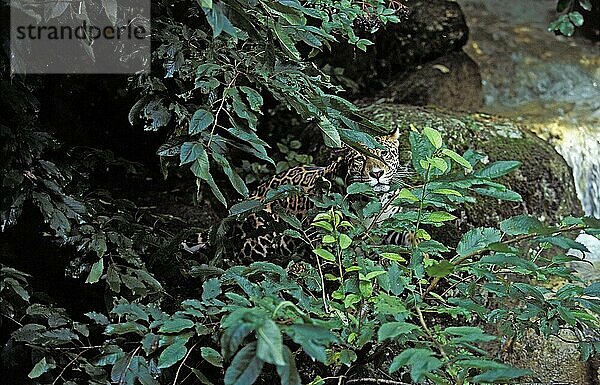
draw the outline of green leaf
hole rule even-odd
[[[215,350],[215,349],[208,347],[202,347],[201,350],[201,354],[202,358],[203,358],[212,365],[218,367],[223,367],[223,359],[220,353]]]
[[[183,330],[192,328],[196,324],[192,320],[181,318],[176,318],[178,319],[173,319],[165,321],[158,331],[161,333],[177,333]]]
[[[93,264],[89,274],[86,280],[86,283],[97,283],[102,275],[104,268],[103,260],[102,258]]]
[[[492,228],[476,228],[469,231],[463,235],[457,247],[456,251],[459,256],[466,256],[479,251],[483,250],[493,243],[500,242],[501,234],[499,230]]]
[[[471,164],[463,157],[457,153],[449,149],[442,149],[442,154],[446,155],[447,156],[467,170],[472,170],[473,168]]]
[[[519,235],[528,234],[540,231],[544,226],[541,221],[534,217],[527,215],[518,215],[505,220],[500,223],[500,229],[504,232],[509,235]]]
[[[434,356],[433,351],[426,349],[408,348],[394,358],[390,366],[389,371],[390,374],[394,373],[402,367],[407,365],[411,367],[410,372],[411,379],[416,382],[420,381],[428,374],[442,366],[442,362]]]
[[[445,159],[437,157],[435,157],[430,160],[430,164],[434,167],[439,170],[443,173],[447,171],[448,169],[448,165]]]
[[[198,109],[194,114],[191,119],[189,126],[188,132],[190,135],[194,135],[198,134],[204,130],[211,125],[214,121],[214,117],[212,112],[202,109]]]
[[[95,251],[98,257],[101,258],[103,257],[107,250],[106,238],[105,234],[101,231],[99,231],[99,232],[93,235],[90,244],[90,248]]]
[[[171,367],[172,366],[184,358],[187,352],[185,344],[188,340],[182,338],[175,340],[175,342],[162,351],[159,357],[158,364],[159,369]]]
[[[294,324],[286,329],[286,334],[290,335],[295,343],[301,345],[304,351],[312,358],[322,363],[326,363],[328,360],[326,352],[326,348],[332,343],[337,342],[337,337],[329,330],[321,326],[310,324]]]
[[[455,190],[451,189],[443,188],[441,189],[437,189],[433,191],[434,194],[445,195],[450,195],[462,197],[463,195],[459,192]]]
[[[339,237],[339,245],[342,250],[344,250],[348,248],[352,243],[352,239],[347,235],[342,233]]]
[[[371,192],[374,190],[372,188],[368,183],[355,182],[353,183],[347,187],[347,194],[351,195],[352,194],[359,194]]]
[[[251,343],[243,347],[236,355],[227,369],[224,376],[224,385],[251,385],[255,382],[263,368],[264,361],[259,358],[256,353],[256,343]]]
[[[418,202],[419,200],[420,199],[416,196],[409,190],[405,188],[404,188],[402,189],[401,189],[398,195],[398,199],[401,199],[406,200],[410,202]]]
[[[292,58],[296,60],[300,60],[300,55],[293,41],[282,25],[278,23],[275,23],[274,30],[276,35],[280,42],[282,47],[287,54]]]
[[[591,11],[592,7],[592,4],[590,0],[579,0],[581,7],[587,11]]]
[[[542,243],[546,242],[558,247],[568,250],[569,249],[573,249],[578,250],[584,252],[589,252],[588,248],[584,245],[576,241],[566,237],[562,236],[544,236],[546,237],[541,237],[537,239],[538,243]]]
[[[210,167],[207,153],[201,145],[195,146],[193,151],[190,152],[194,154],[190,157],[195,157],[194,162],[191,167],[192,171],[196,177],[207,182],[213,193],[217,198],[223,205],[227,206],[227,203],[224,197],[214,181],[213,177],[210,173],[209,168]],[[183,145],[182,150],[183,152]]]
[[[429,127],[425,127],[422,132],[429,140],[433,146],[437,149],[441,148],[442,144],[442,138],[440,132],[434,129]]]
[[[573,24],[568,20],[564,20],[559,24],[559,28],[560,32],[566,36],[572,36],[572,33],[573,35],[575,29]]]
[[[47,372],[51,369],[55,368],[55,365],[47,362],[46,357],[44,357],[38,362],[36,364],[29,373],[28,376],[31,379],[37,378]]]
[[[203,145],[198,142],[186,142],[182,144],[180,151],[180,165],[186,164],[195,161],[204,150]]]
[[[393,261],[401,262],[406,262],[406,259],[398,254],[397,253],[393,253],[386,252],[382,253],[381,254],[382,257]]]
[[[203,283],[202,288],[202,300],[205,301],[211,300],[217,297],[221,292],[221,285],[219,279],[215,278],[211,278]]]
[[[330,252],[329,251],[324,249],[319,248],[312,251],[314,252],[314,253],[326,261],[335,262],[336,260],[335,256]]]
[[[263,324],[256,330],[257,340],[257,345],[256,354],[261,360],[279,366],[286,365],[283,355],[283,341],[281,333],[276,323],[272,320],[265,320]]]
[[[318,125],[321,130],[325,144],[330,147],[338,148],[341,147],[341,140],[340,135],[336,128],[333,125],[329,119],[322,117]]]
[[[437,223],[445,222],[453,220],[457,218],[453,215],[447,212],[443,211],[439,211],[435,212],[432,212],[427,214],[423,219],[428,222]]]
[[[381,326],[378,332],[378,341],[382,342],[387,339],[392,339],[397,337],[401,335],[410,333],[415,330],[420,328],[416,325],[404,322],[389,322],[382,325]]]
[[[450,262],[446,260],[438,261],[434,261],[434,264],[426,268],[426,271],[430,277],[441,278],[450,275],[454,270],[455,266]]]
[[[521,195],[514,191],[506,189],[486,188],[475,188],[474,191],[481,195],[488,196],[499,199],[507,201],[518,202],[522,202],[522,198]]]
[[[250,108],[255,111],[260,111],[260,109],[263,104],[263,99],[261,95],[255,90],[252,88],[244,86],[243,86],[239,88],[241,89],[241,90],[246,96],[250,105]]]
[[[282,366],[276,366],[277,372],[281,380],[281,385],[302,385],[301,379],[297,369],[293,354],[287,346],[284,346],[283,355],[286,365]]]
[[[488,178],[492,179],[500,177],[507,174],[520,166],[522,162],[516,161],[496,161],[475,172],[476,177],[484,178]]]
[[[582,26],[584,22],[584,18],[583,17],[579,12],[575,11],[568,13],[569,18],[574,25],[577,26]]]
[[[588,286],[583,290],[583,294],[588,296],[599,297],[600,297],[600,282],[594,282]]]
[[[495,337],[487,334],[485,334],[483,330],[477,327],[465,326],[461,326],[459,327],[448,327],[444,330],[447,334],[451,335],[458,336],[450,340],[450,343],[455,344],[470,343],[487,342],[492,341],[496,339]]]

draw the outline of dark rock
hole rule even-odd
[[[379,94],[379,98],[385,98],[389,102],[422,106],[431,105],[458,111],[474,111],[483,105],[483,95],[481,77],[478,66],[466,53],[461,51],[452,53],[417,67],[415,71],[393,82]]]
[[[459,51],[468,39],[468,28],[463,14],[459,6],[456,2],[444,0],[408,0],[402,3],[408,8],[409,15],[399,23],[386,25],[374,34],[365,34],[363,37],[373,41],[374,45],[368,47],[366,53],[346,44],[339,44],[334,46],[331,53],[324,57],[324,62],[335,68],[341,68],[345,71],[341,76],[357,84],[355,92],[362,95],[373,95],[374,91],[382,88],[386,81],[396,78],[401,74],[414,67],[450,53]]]

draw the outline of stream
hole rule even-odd
[[[547,25],[555,16],[556,0],[505,0],[501,1],[481,0],[458,0],[465,14],[470,30],[470,38],[465,50],[479,65],[483,79],[484,103],[483,112],[507,117],[520,122],[543,138],[551,142],[572,168],[578,196],[586,214],[600,218],[600,45],[582,37],[563,37],[547,31]],[[597,238],[581,235],[577,240],[586,245],[590,251],[584,257],[600,268],[600,242]]]

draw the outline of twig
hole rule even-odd
[[[176,385],[178,377],[179,377],[180,373],[181,370],[190,354],[197,344],[193,344],[190,348],[187,353],[183,359],[176,372],[175,377],[173,383],[173,385]]]
[[[404,383],[406,382],[385,379],[373,378],[359,378],[357,379],[353,379],[346,382],[347,385],[356,384],[366,384],[387,385],[411,385],[408,383]]]
[[[59,374],[52,383],[52,385],[55,385],[57,382],[59,378],[63,378],[63,375],[70,366],[82,355],[87,351],[94,348],[95,347],[89,347],[87,348],[86,348],[80,352],[63,368]]]
[[[214,133],[216,126],[217,128],[218,122],[218,118],[220,113],[223,109],[223,108],[226,98],[227,91],[232,87],[236,80],[239,73],[237,70],[239,63],[236,63],[234,70],[236,72],[232,79],[226,87],[223,92],[223,96],[220,102],[220,104],[215,114],[214,121],[210,134],[209,139],[207,146],[209,149]]]
[[[416,305],[415,309],[419,319],[421,325],[429,338],[437,348],[441,355],[445,361],[444,365],[450,369],[450,360],[445,351],[443,347],[435,338],[431,332],[425,321],[424,317],[419,307]],[[451,375],[455,381],[455,385],[462,385],[463,383],[459,378]],[[451,371],[448,372],[451,373]]]

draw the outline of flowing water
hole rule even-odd
[[[482,75],[485,101],[484,110],[489,113],[505,116],[523,123],[542,137],[549,140],[572,168],[577,191],[586,214],[600,218],[600,45],[582,37],[569,38],[555,35],[547,31],[547,25],[555,16],[556,0],[458,0],[466,16],[470,29],[470,39],[464,50],[479,64]],[[600,242],[595,238],[582,236],[577,239],[586,244],[591,251],[586,257],[600,264]]]

